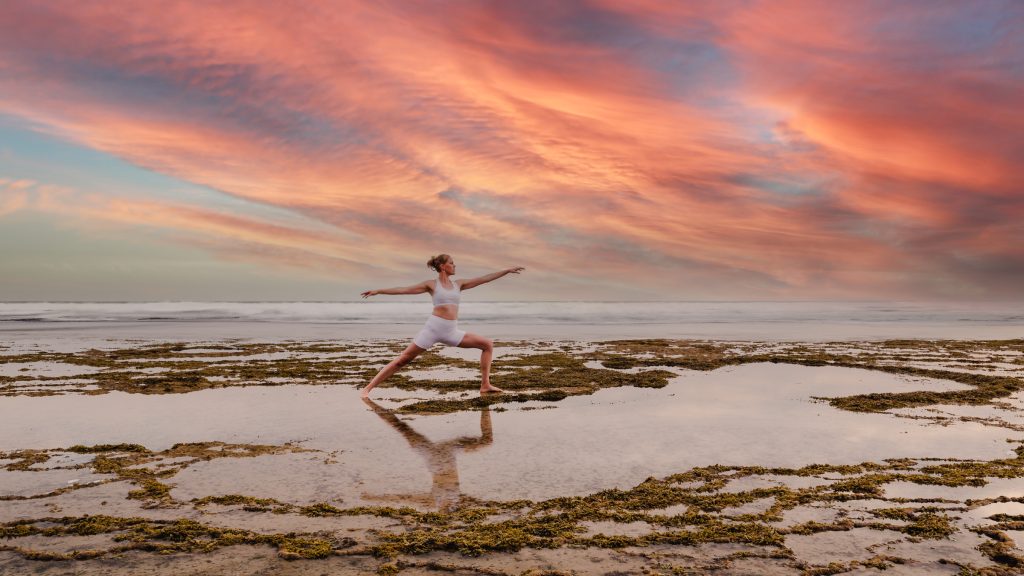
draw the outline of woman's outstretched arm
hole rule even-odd
[[[429,292],[429,285],[430,281],[424,281],[422,282],[411,286],[376,290],[370,290],[366,291],[361,294],[363,298],[382,294],[389,295],[417,294]]]
[[[461,290],[466,290],[480,285],[497,279],[511,273],[518,274],[526,268],[520,267],[514,267],[497,272],[496,272],[483,276],[463,281],[461,284]]]

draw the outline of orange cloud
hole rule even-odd
[[[0,217],[16,212],[25,208],[28,203],[28,193],[24,190],[35,184],[34,182],[23,180],[13,180],[0,178]]]
[[[719,3],[701,6],[648,0],[626,3],[551,4],[542,15],[519,4],[453,4],[442,12],[422,4],[368,2],[290,7],[261,3],[246,6],[183,2],[157,8],[117,5],[15,5],[0,27],[0,110],[45,126],[56,135],[236,197],[289,210],[321,225],[316,233],[205,209],[138,200],[104,201],[101,211],[78,205],[82,217],[143,223],[238,243],[237,253],[258,258],[263,245],[268,261],[346,257],[397,271],[439,251],[461,252],[460,259],[479,267],[507,261],[549,269],[549,273],[625,289],[632,284],[673,297],[673,287],[687,282],[687,295],[830,296],[927,294],[921,270],[970,277],[974,272],[946,256],[951,249],[988,258],[999,239],[1010,237],[1009,214],[1020,214],[1024,121],[1014,102],[1022,80],[992,64],[1020,58],[1019,45],[970,39],[947,43],[964,8],[782,2]],[[945,229],[956,230],[931,251],[923,247]],[[919,17],[928,8],[937,29]],[[1013,263],[1019,251],[997,252]],[[991,13],[968,14],[983,22]]]
[[[1002,59],[1010,69],[1021,54],[1005,51],[998,35],[985,39],[973,37],[962,47],[943,38],[943,29],[922,28],[920,11],[909,5],[889,6],[884,12],[869,3],[850,3],[840,7],[805,1],[764,3],[733,15],[727,41],[750,81],[749,102],[778,109],[792,129],[835,154],[850,172],[875,172],[894,177],[962,186],[978,193],[999,195],[1016,194],[1024,180],[1024,170],[1016,160],[1022,147],[1024,120],[1014,97],[1024,86],[1020,74],[1007,73],[998,64]],[[927,18],[948,28],[969,26],[962,5],[937,3],[927,9]],[[984,34],[988,22],[980,14],[974,35]],[[1004,14],[989,13],[988,20],[1004,20]],[[976,46],[990,42],[990,48]]]

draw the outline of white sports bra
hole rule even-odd
[[[446,289],[441,285],[439,280],[435,280],[435,289],[432,296],[434,306],[450,304],[459,305],[461,296],[461,289],[457,281],[451,280],[453,287],[452,289]]]

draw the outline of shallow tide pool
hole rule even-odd
[[[433,510],[466,495],[484,499],[540,499],[634,486],[649,476],[659,477],[710,464],[797,467],[813,463],[848,464],[904,457],[995,459],[1012,454],[1007,438],[1024,438],[1024,434],[965,421],[942,427],[928,421],[838,410],[815,398],[884,391],[963,389],[962,385],[947,381],[904,377],[861,369],[770,364],[749,364],[706,372],[684,371],[662,389],[613,388],[552,403],[503,404],[498,409],[433,416],[400,416],[388,410],[410,394],[380,388],[378,401],[363,403],[352,386],[285,385],[210,389],[184,394],[146,395],[117,392],[94,396],[9,397],[0,402],[0,450],[60,448],[74,445],[137,443],[158,451],[180,442],[219,441],[242,444],[283,444],[290,441],[317,452],[239,459],[222,459],[195,464],[168,480],[179,500],[219,493],[259,494],[298,504],[329,499],[346,503],[410,505]],[[24,494],[24,483],[11,477],[0,490],[15,486]]]

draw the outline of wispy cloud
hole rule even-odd
[[[351,2],[307,5],[178,3],[159,7],[27,2],[10,3],[0,27],[0,110],[46,127],[53,134],[229,195],[289,210],[322,225],[315,233],[195,206],[123,199],[105,202],[101,211],[76,204],[80,217],[141,222],[178,231],[177,238],[216,238],[224,253],[243,254],[275,266],[326,258],[395,271],[444,250],[478,267],[522,264],[545,270],[550,278],[583,280],[625,295],[631,289],[662,297],[915,296],[1019,294],[1023,253],[1016,223],[1024,213],[1024,118],[1014,96],[1024,91],[1024,8],[1012,2],[847,3],[781,1],[693,5],[645,2],[455,3]]]
[[[28,202],[28,194],[27,189],[31,188],[35,185],[34,181],[22,179],[17,180],[0,177],[0,217],[24,209]]]

